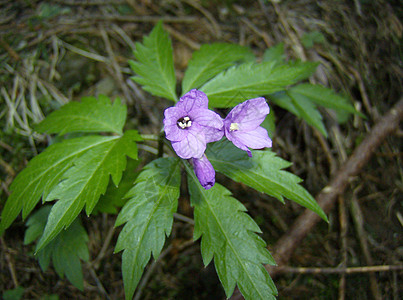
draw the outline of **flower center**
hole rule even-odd
[[[230,126],[230,131],[235,131],[239,130],[239,124],[237,123],[231,123]]]
[[[182,118],[177,121],[177,124],[179,128],[184,129],[190,127],[191,127],[192,123],[192,122],[188,116]]]

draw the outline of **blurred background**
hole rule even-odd
[[[273,136],[273,151],[293,164],[288,170],[304,179],[303,186],[315,196],[321,191],[375,124],[402,96],[402,24],[403,8],[401,1],[361,0],[318,1],[302,0],[277,1],[149,0],[58,0],[48,1],[20,0],[12,1],[0,0],[0,205],[4,206],[12,180],[26,165],[28,161],[48,145],[48,137],[34,132],[33,126],[51,112],[66,103],[86,96],[103,94],[113,98],[120,97],[128,106],[129,114],[127,128],[136,128],[143,134],[160,132],[164,109],[172,103],[152,96],[130,79],[133,74],[128,65],[136,45],[161,19],[173,42],[176,77],[180,81],[193,52],[205,43],[221,42],[234,43],[250,47],[260,60],[267,48],[283,42],[287,59],[317,61],[321,63],[311,81],[331,88],[350,99],[355,108],[367,116],[366,120],[357,116],[347,118],[326,110],[321,110],[330,136],[326,139],[316,130],[279,107],[272,106],[276,127]],[[401,266],[403,257],[402,156],[402,131],[398,130],[384,141],[358,176],[352,179],[329,216],[330,224],[319,223],[297,248],[288,264],[289,268],[274,278],[281,299],[402,299],[402,270],[386,270],[391,266]],[[99,214],[82,220],[89,236],[90,262],[83,264],[84,290],[80,291],[66,280],[60,279],[52,268],[43,273],[33,255],[33,245],[23,245],[25,225],[20,218],[7,230],[0,243],[0,291],[19,289],[23,299],[124,299],[120,254],[112,254],[120,228],[113,229],[115,215]],[[193,223],[186,219],[176,221],[159,261],[150,264],[136,294],[137,299],[224,299],[225,295],[212,264],[205,268],[200,255],[199,242],[192,243]],[[262,236],[270,249],[289,228],[304,208],[286,200],[286,205],[219,175],[217,181],[224,184],[246,207],[263,232]],[[191,218],[193,213],[185,194],[180,200],[178,213]],[[383,272],[370,272],[367,267],[347,275],[342,268],[375,266],[385,266]],[[144,152],[142,165],[153,156]],[[339,272],[330,273],[323,268],[339,268]],[[312,272],[297,267],[315,268]]]

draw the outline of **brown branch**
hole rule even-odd
[[[378,266],[369,266],[359,267],[337,268],[320,268],[290,267],[286,266],[280,267],[278,273],[287,273],[310,274],[345,274],[366,273],[383,272],[390,271],[403,270],[403,265],[380,265]]]
[[[377,148],[385,139],[389,135],[398,129],[399,123],[403,116],[403,98],[401,98],[395,106],[384,116],[379,120],[359,146],[355,150],[348,160],[342,166],[330,182],[319,194],[316,199],[319,204],[326,213],[330,212],[338,196],[342,194],[353,176],[357,175],[370,158]],[[279,267],[275,267],[267,265],[265,266],[268,271],[273,278],[280,273],[284,265],[288,262],[293,252],[300,243],[320,219],[317,214],[307,209],[303,214],[301,214],[287,232],[277,242],[273,249],[273,256]],[[230,300],[239,300],[243,298],[238,289],[231,296]]]
[[[350,157],[343,165],[330,182],[319,194],[316,199],[319,204],[326,213],[330,212],[338,195],[343,193],[351,178],[359,173],[362,168],[368,161],[377,148],[385,139],[389,135],[393,132],[398,129],[399,123],[403,116],[403,97],[388,113],[379,120],[359,146],[358,146]],[[313,211],[306,210],[302,215],[298,217],[287,233],[278,241],[274,247],[274,256],[275,260],[279,266],[284,265],[290,258],[292,253],[306,235],[310,232],[313,227],[320,219]],[[273,277],[276,275],[278,268],[268,266],[267,268]]]

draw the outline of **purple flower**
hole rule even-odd
[[[179,157],[184,159],[195,158],[201,158],[205,151],[207,143],[217,141],[221,139],[223,135],[223,121],[218,114],[208,109],[208,98],[203,92],[193,89],[180,98],[180,101],[173,107],[167,108],[164,113],[164,126],[166,138],[172,142],[173,148]]]
[[[211,188],[215,183],[215,171],[209,160],[207,159],[206,155],[204,155],[200,158],[194,158],[192,159],[194,168],[194,171],[201,185],[207,190]]]
[[[248,100],[234,107],[224,120],[224,124],[225,136],[237,147],[247,152],[250,157],[252,156],[251,151],[247,148],[258,149],[272,146],[272,142],[268,135],[267,131],[263,127],[259,126],[264,120],[267,114],[269,114],[270,108],[263,97]]]

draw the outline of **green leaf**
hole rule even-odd
[[[324,44],[326,40],[325,39],[324,35],[321,32],[317,31],[311,31],[313,32],[304,33],[304,34],[301,40],[304,47],[308,49],[312,48],[315,43],[322,44]]]
[[[288,94],[284,91],[280,91],[269,96],[270,101],[274,102],[277,105],[290,112],[298,117],[302,118],[298,110],[294,105],[291,99]]]
[[[186,69],[182,83],[182,94],[183,94],[194,88],[198,88],[207,81],[222,71],[228,68],[238,62],[254,60],[254,56],[252,52],[249,48],[234,44],[218,43],[212,44],[205,44],[201,46],[200,50],[194,52],[190,61],[187,69]]]
[[[260,125],[261,126],[266,129],[270,138],[272,139],[274,135],[276,126],[275,123],[275,116],[274,111],[275,110],[271,109],[269,114],[267,115],[265,119]]]
[[[43,234],[37,245],[37,251],[43,247],[57,235],[63,228],[67,228],[79,214],[85,205],[87,215],[91,214],[92,211],[99,199],[100,195],[105,193],[109,180],[110,175],[115,185],[119,184],[123,171],[126,167],[126,155],[137,160],[137,147],[134,141],[141,139],[136,131],[126,131],[122,137],[105,137],[105,142],[94,147],[86,152],[78,158],[74,160],[74,164],[63,175],[60,182],[52,189],[45,199],[47,201],[58,200],[53,206],[48,218],[48,221]]]
[[[49,213],[50,213],[51,207],[50,205],[46,205],[44,206],[43,206],[31,216],[30,217],[27,221],[25,225],[27,226],[24,237],[24,245],[27,245],[33,242],[39,238],[43,233]]]
[[[298,115],[307,122],[307,123],[316,128],[326,137],[328,136],[326,129],[323,123],[322,116],[318,110],[317,111],[316,105],[307,98],[299,93],[296,93],[291,89],[286,92],[290,98],[295,108],[298,112]]]
[[[288,86],[294,84],[300,80],[308,78],[316,69],[318,63],[306,62],[296,62],[285,65],[278,65],[275,60],[270,62],[254,63],[247,63],[237,66],[231,68],[226,71],[219,74],[204,85],[200,89],[208,95],[210,107],[231,107],[236,105],[244,100],[284,90]]]
[[[74,161],[84,155],[84,154],[104,145],[104,144],[116,139],[118,137],[96,136],[89,136],[64,140],[63,142],[54,144],[50,146],[44,151],[30,161],[25,169],[19,173],[10,186],[11,194],[6,203],[2,212],[0,227],[0,235],[7,228],[8,228],[21,211],[24,220],[40,200],[41,196],[45,199],[49,193],[59,182],[63,174],[72,166]]]
[[[118,210],[117,208],[123,207],[123,206],[127,201],[126,193],[132,188],[133,184],[139,173],[136,170],[142,160],[138,160],[128,159],[126,169],[123,173],[122,178],[118,186],[114,185],[113,182],[109,182],[108,187],[104,195],[101,196],[92,213],[93,214],[100,212],[112,214],[117,214]]]
[[[15,289],[5,290],[2,295],[2,299],[5,300],[17,300],[21,299],[25,292],[25,291],[24,287],[20,286],[17,286]]]
[[[235,181],[243,183],[259,191],[274,197],[283,202],[285,197],[315,212],[323,219],[327,222],[327,217],[310,193],[299,184],[302,180],[293,174],[283,170],[292,164],[276,156],[275,153],[268,150],[264,151],[252,151],[252,158],[249,158],[245,152],[237,148],[228,141],[218,142],[208,148],[207,155],[214,168]]]
[[[48,267],[51,260],[58,275],[63,278],[65,274],[67,278],[74,286],[83,291],[83,276],[80,259],[84,261],[89,261],[89,253],[87,244],[88,240],[88,236],[84,228],[77,218],[67,230],[61,232],[53,240],[37,253],[38,260],[42,270],[45,271]],[[50,206],[44,206],[30,217],[26,223],[27,227],[24,240],[24,244],[29,244],[39,237],[45,227],[47,218],[50,212],[51,208]],[[33,239],[32,233],[35,232],[36,239]]]
[[[293,93],[297,93],[307,98],[318,105],[328,108],[333,109],[338,109],[343,110],[350,113],[358,114],[354,107],[349,103],[347,99],[337,94],[332,90],[323,86],[304,83],[305,84],[300,84],[293,87],[289,90]],[[359,115],[363,116],[362,114]]]
[[[127,110],[125,105],[122,105],[120,99],[116,98],[112,105],[108,97],[100,95],[97,100],[95,97],[86,97],[82,98],[81,102],[70,102],[59,109],[53,112],[48,116],[42,122],[35,126],[35,130],[42,133],[46,132],[50,134],[55,133],[61,135],[73,132],[113,132],[121,135],[126,120]]]
[[[327,132],[322,120],[322,116],[314,104],[305,97],[297,93],[292,93],[291,89],[284,92],[280,92],[270,95],[270,99],[277,105],[287,110],[305,121],[312,126],[317,128],[323,135],[327,137]]]
[[[282,65],[280,64],[285,64],[284,44],[284,43],[280,43],[276,45],[269,48],[265,50],[263,57],[263,61],[275,61],[276,63],[277,64]]]
[[[165,241],[165,236],[169,236],[172,227],[173,219],[173,215],[176,210],[180,191],[180,167],[179,160],[175,158],[160,158],[148,164],[136,179],[135,186],[125,195],[131,198],[125,205],[118,216],[115,226],[126,223],[119,236],[116,246],[115,251],[118,252],[124,249],[122,257],[122,270],[126,299],[131,299],[143,272],[145,266],[148,262],[152,254],[155,260],[157,259],[161,251]]]
[[[132,77],[133,80],[142,85],[144,89],[154,95],[163,97],[177,102],[177,96],[175,91],[176,85],[176,81],[173,60],[173,51],[171,41],[167,32],[163,28],[161,20],[157,24],[152,31],[149,36],[144,37],[143,44],[139,43],[136,43],[136,50],[134,51],[134,55],[137,61],[129,61],[129,63],[136,76]]]
[[[231,296],[236,284],[246,299],[260,300],[275,299],[274,295],[278,293],[275,286],[263,264],[269,264],[276,265],[267,248],[265,242],[256,234],[261,232],[258,226],[249,215],[245,213],[246,209],[241,203],[232,197],[227,189],[217,183],[209,190],[205,190],[199,183],[191,167],[187,164],[189,190],[192,206],[194,206],[194,218],[195,222],[194,235],[195,240],[201,237],[201,251],[204,264],[208,265],[213,257],[217,273],[226,293],[227,297]]]

